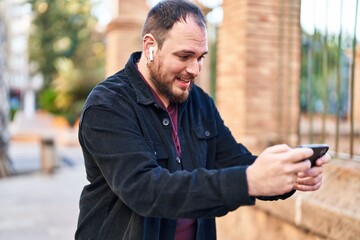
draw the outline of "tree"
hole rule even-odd
[[[44,87],[40,93],[38,99],[39,107],[50,112],[65,115],[71,122],[76,118],[80,108],[90,90],[104,75],[104,46],[101,34],[96,31],[96,20],[91,14],[92,5],[90,0],[74,0],[70,1],[58,0],[30,0],[34,14],[33,23],[29,40],[30,50],[30,61],[34,64],[33,74],[40,73],[44,76]]]
[[[0,178],[8,175],[8,164],[7,151],[9,139],[8,128],[7,130],[8,124],[8,114],[9,110],[8,101],[8,86],[5,73],[6,69],[6,50],[7,46],[6,35],[6,28],[4,12],[5,4],[4,2],[0,1],[0,103],[1,101],[0,108]]]

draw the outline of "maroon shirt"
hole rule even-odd
[[[178,136],[178,104],[172,103],[171,102],[167,108],[166,108],[164,104],[158,95],[152,88],[144,78],[140,72],[141,77],[144,81],[150,88],[158,104],[162,106],[165,110],[166,109],[171,119],[172,129],[172,136],[176,149],[178,157],[181,157],[181,149],[180,142]],[[191,240],[195,239],[196,226],[196,222],[195,219],[179,218],[177,220],[177,225],[174,240]]]
[[[190,240],[195,239],[195,229],[196,223],[194,219],[190,219],[180,218],[178,219],[177,220],[177,224],[175,236],[174,240]],[[167,110],[172,122],[172,132],[174,143],[175,143],[178,156],[181,157],[181,153],[180,142],[177,134],[178,132],[178,125],[177,121],[178,117],[178,105],[172,103],[168,106]]]

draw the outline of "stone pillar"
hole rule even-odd
[[[223,22],[219,30],[218,55],[216,95],[217,105],[226,123],[238,140],[246,145],[254,152],[274,143],[285,142],[290,145],[297,144],[297,134],[299,113],[298,94],[298,88],[300,77],[300,0],[274,0],[264,1],[242,0],[228,0],[223,2],[224,17]]]
[[[116,14],[106,28],[106,40],[107,44],[106,51],[106,75],[110,75],[123,68],[132,52],[137,51],[141,51],[141,33],[143,24],[147,14],[148,9],[147,0],[115,0],[113,6],[115,10],[113,14]]]

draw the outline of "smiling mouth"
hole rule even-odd
[[[189,79],[177,78],[177,80],[183,83],[189,83],[192,81]]]

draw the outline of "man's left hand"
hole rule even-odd
[[[303,172],[299,172],[298,174],[298,178],[294,186],[295,189],[301,191],[314,191],[318,190],[321,186],[322,182],[323,165],[328,163],[331,159],[331,157],[329,154],[325,154],[324,156],[316,160],[316,166],[313,167]]]

